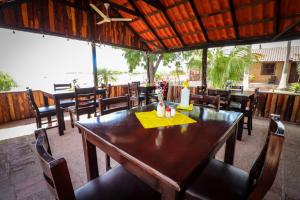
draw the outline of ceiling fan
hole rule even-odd
[[[98,22],[97,21],[97,25],[101,25],[101,24],[110,22],[114,21],[119,22],[125,22],[132,21],[132,19],[128,18],[110,18],[108,14],[108,10],[110,5],[109,3],[104,3],[104,5],[106,9],[106,15],[93,4],[90,4],[90,5],[94,11],[95,11],[104,19]]]

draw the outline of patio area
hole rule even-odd
[[[35,128],[35,123],[34,119],[27,119],[8,123],[0,126],[0,138],[2,138],[0,142],[0,181],[1,187],[0,194],[0,200],[18,200],[22,199],[31,200],[35,199],[42,200],[54,199],[49,190],[43,178],[40,164],[37,159],[34,147],[35,141],[33,131]],[[300,184],[300,155],[299,151],[300,143],[300,127],[296,125],[285,123],[286,135],[284,146],[276,179],[271,189],[264,198],[270,200],[284,199],[295,200],[299,199],[300,193],[298,187]],[[87,182],[82,145],[82,140],[77,128],[70,128],[70,121],[66,120],[67,130],[63,136],[59,136],[56,128],[48,130],[48,135],[53,155],[57,158],[62,156],[66,158],[70,172],[73,187],[77,188]],[[234,165],[248,172],[256,159],[266,137],[268,125],[268,119],[254,118],[254,128],[251,136],[247,136],[247,130],[244,130],[242,141],[237,141],[235,159]],[[99,171],[101,174],[105,172],[105,158],[103,152],[97,150]],[[7,130],[12,134],[18,135],[18,137],[9,139],[4,139]],[[217,153],[217,159],[223,160],[224,148]],[[22,131],[17,127],[22,126]],[[115,161],[112,166],[116,166]]]

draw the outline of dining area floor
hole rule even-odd
[[[35,139],[33,133],[35,127],[35,123],[34,119],[28,119],[0,125],[0,200],[36,200],[49,200],[54,198],[48,190],[46,183],[43,178],[42,171],[35,152]],[[300,144],[300,126],[285,123],[286,133],[286,138],[276,179],[272,187],[265,198],[270,200],[283,199],[288,199],[293,200],[300,199],[300,192],[298,188],[300,184],[300,154],[299,150]],[[77,128],[71,128],[69,120],[66,120],[66,130],[64,136],[59,136],[57,132],[57,128],[50,129],[47,131],[53,155],[57,158],[64,157],[67,161],[73,186],[75,189],[87,182],[85,166],[81,136],[78,132]],[[237,141],[236,145],[234,165],[248,172],[256,159],[265,141],[268,127],[268,119],[254,118],[252,136],[247,135],[247,130],[244,130],[242,141]],[[99,150],[97,150],[99,173],[101,174],[105,172],[105,155]],[[224,156],[224,146],[216,155],[216,159],[223,160]],[[7,131],[18,136],[13,138],[1,137]],[[118,164],[112,161],[112,167]],[[19,132],[23,130],[23,134]]]

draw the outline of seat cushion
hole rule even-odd
[[[195,179],[187,188],[185,195],[187,199],[194,199],[217,200],[221,199],[224,200],[237,200],[246,199],[250,191],[252,186],[252,182],[249,176],[249,174],[242,170],[233,166],[217,160],[211,159],[205,168],[199,173]]]
[[[47,113],[55,113],[56,109],[56,107],[54,106],[48,106],[44,107],[40,107],[38,108],[40,113],[42,114]]]
[[[134,176],[121,166],[112,169],[102,175],[98,178],[94,179],[76,190],[75,195],[77,200],[116,200],[114,199],[123,200],[153,200],[160,199],[160,194]]]

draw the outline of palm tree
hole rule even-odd
[[[239,46],[241,47],[236,47],[232,50],[231,50],[229,54],[225,54],[221,48],[217,48],[212,51],[208,51],[208,78],[213,87],[220,88],[224,88],[229,81],[236,82],[242,80],[245,69],[249,68],[251,64],[258,61],[260,55],[251,53],[251,48],[248,46]]]
[[[116,77],[115,76],[123,73],[119,71],[116,71],[110,70],[106,68],[98,68],[97,71],[97,76],[100,84],[101,83],[105,83],[103,84],[108,85],[108,82],[112,82],[116,81]]]

